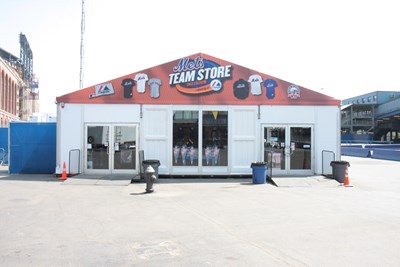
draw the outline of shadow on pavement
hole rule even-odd
[[[150,194],[145,192],[145,191],[141,192],[135,193],[130,193],[130,195],[135,195],[133,196],[137,195],[135,196],[142,195]]]
[[[10,174],[7,172],[0,172],[0,181],[6,181],[4,180],[13,181],[29,181],[48,182],[60,182],[57,177],[56,177],[52,174]]]
[[[177,177],[175,178],[159,178],[156,183],[161,183],[159,184],[168,183],[168,184],[175,183],[204,183],[230,183],[235,182],[239,183],[243,182],[246,183],[249,178],[243,178],[245,177],[240,178],[236,178],[228,177],[223,178],[217,177],[219,178],[213,177],[200,177],[196,178],[190,177],[191,178],[181,177]],[[251,184],[251,179],[250,182]]]

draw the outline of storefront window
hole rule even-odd
[[[198,166],[198,111],[174,111],[173,120],[173,166]]]
[[[228,166],[228,112],[224,111],[203,111],[203,160],[202,162],[203,166]]]

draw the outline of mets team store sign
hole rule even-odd
[[[71,93],[57,98],[58,102],[72,103],[149,104],[181,104],[236,105],[338,105],[338,100],[330,97],[265,74],[204,54],[200,53],[134,73]]]
[[[221,91],[223,80],[231,78],[231,71],[232,67],[231,65],[221,66],[212,61],[203,59],[201,56],[197,56],[194,60],[191,60],[187,57],[181,59],[177,65],[173,67],[173,73],[169,75],[169,86],[175,86],[180,92],[190,94],[199,94],[216,91],[215,92]]]

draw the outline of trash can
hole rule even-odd
[[[332,172],[333,178],[339,182],[340,183],[344,183],[344,180],[346,172],[346,168],[350,166],[350,163],[346,161],[331,161],[330,165],[332,168]]]
[[[160,164],[160,161],[159,160],[155,160],[151,159],[152,160],[144,160],[142,161],[143,171],[145,172],[147,168],[147,167],[151,166],[154,169],[156,178],[158,179],[158,168]]]
[[[255,162],[251,164],[252,172],[252,178],[253,184],[265,184],[266,182],[266,178],[268,167],[268,163],[266,162]]]

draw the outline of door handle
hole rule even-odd
[[[110,147],[109,142],[105,143],[107,144],[107,155],[111,154],[110,153]]]
[[[285,153],[286,157],[290,157],[292,153],[291,147],[290,146],[286,146],[288,147],[285,147]]]

